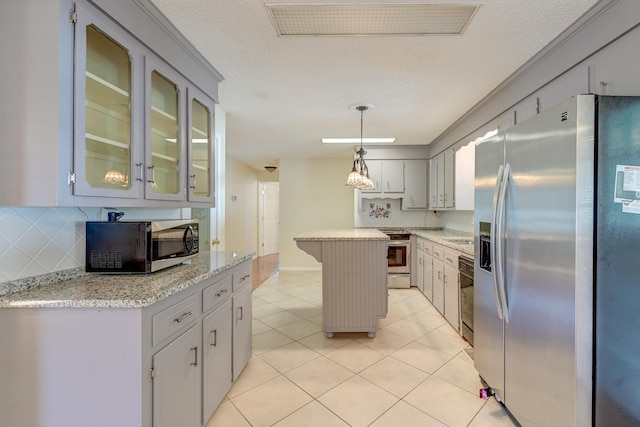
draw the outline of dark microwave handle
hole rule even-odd
[[[187,254],[191,253],[195,246],[195,233],[192,226],[187,226],[184,233],[183,238],[184,247]]]

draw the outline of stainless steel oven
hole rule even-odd
[[[393,288],[410,288],[410,233],[399,231],[387,231],[383,230],[390,238],[387,245],[388,249],[387,257],[388,263],[388,287]]]
[[[474,261],[472,259],[461,256],[459,258],[459,281],[460,291],[462,327],[463,337],[473,346],[474,342],[473,331],[474,303]]]

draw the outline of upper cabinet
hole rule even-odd
[[[75,83],[75,145],[74,150],[75,194],[82,196],[137,198],[143,195],[142,146],[135,138],[138,124],[142,123],[142,117],[138,112],[143,100],[139,97],[141,85],[142,54],[136,42],[126,32],[95,10],[77,4]]]
[[[402,204],[402,209],[427,209],[428,205],[427,194],[427,188],[428,160],[405,160],[404,162],[405,170],[405,193]]]
[[[429,209],[449,209],[455,207],[454,190],[454,148],[449,148],[431,159],[432,169],[430,176],[431,183],[430,188]]]
[[[474,204],[475,156],[475,143],[471,142],[467,145],[456,149],[451,147],[442,152],[430,160],[431,167],[430,171],[429,194],[429,209],[438,210],[454,209],[459,210],[474,210]]]
[[[370,190],[362,190],[363,193],[384,193],[386,197],[400,197],[396,194],[404,193],[405,189],[404,170],[404,161],[400,160],[370,160],[366,162],[369,171],[369,175],[374,184],[375,188]]]
[[[359,190],[359,196],[366,199],[379,198],[402,199],[401,206],[402,210],[420,209],[425,211],[428,207],[427,189],[428,177],[428,159],[417,159],[405,160],[393,159],[381,160],[373,159],[366,161],[370,177],[376,187],[372,190]],[[396,157],[402,155],[395,152]]]
[[[94,206],[151,207],[214,206],[215,197],[215,169],[214,114],[218,84],[222,77],[168,22],[149,1],[129,2],[51,0],[35,15],[21,2],[13,2],[2,11],[15,16],[30,16],[30,33],[16,25],[11,30],[19,39],[29,41],[15,46],[7,41],[0,42],[14,60],[6,69],[8,78],[0,82],[5,103],[0,131],[14,142],[0,161],[0,205],[21,206]],[[47,78],[30,70],[47,69]],[[29,91],[15,89],[29,87]]]
[[[455,206],[456,210],[474,210],[475,190],[475,143],[472,142],[467,145],[459,148],[455,153],[455,192]]]

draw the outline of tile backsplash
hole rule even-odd
[[[354,223],[356,227],[372,227],[376,228],[391,227],[440,227],[440,219],[435,216],[432,211],[420,210],[413,211],[401,209],[401,199],[363,199],[357,209]]]
[[[106,220],[108,210],[104,208],[92,208],[54,207],[34,208],[0,207],[0,283],[78,267],[85,267],[85,221]],[[126,213],[122,220],[134,220],[169,219],[190,218],[190,209],[121,209]]]

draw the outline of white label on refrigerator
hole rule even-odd
[[[631,206],[636,204],[640,205],[640,166],[620,165],[616,165],[616,173],[614,197],[614,203],[623,203],[623,211],[639,213],[635,211],[640,209],[640,206]],[[629,208],[629,210],[625,210],[625,206]]]

